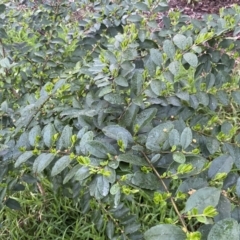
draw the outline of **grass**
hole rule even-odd
[[[77,240],[75,239],[89,240],[93,239],[100,240],[104,240],[103,233],[97,232],[91,220],[92,216],[85,214],[84,216],[79,210],[77,205],[70,199],[65,197],[54,194],[50,183],[45,180],[43,182],[43,187],[46,195],[36,192],[34,193],[26,184],[26,190],[15,194],[11,197],[19,201],[22,207],[21,211],[12,210],[6,207],[2,208],[0,211],[0,221],[1,225],[0,232],[0,239],[11,240],[46,240]]]

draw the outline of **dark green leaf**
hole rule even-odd
[[[188,52],[190,53],[185,53],[183,56],[184,59],[189,65],[193,67],[197,67],[198,65],[198,60],[197,56],[193,53],[192,53]]]
[[[137,171],[138,172],[135,172],[132,178],[131,182],[135,185],[142,188],[152,190],[156,190],[163,187],[160,181],[156,175],[152,173],[145,173]]]
[[[152,61],[158,66],[160,66],[162,64],[163,60],[161,52],[157,49],[152,49],[154,48],[150,49],[150,56]]]
[[[12,198],[8,198],[5,203],[5,205],[11,209],[16,210],[21,210],[21,206],[20,206],[19,202]]]
[[[221,190],[218,189],[213,187],[206,187],[198,190],[189,197],[186,203],[185,210],[186,212],[191,210],[194,208],[196,208],[200,214],[204,212],[203,211],[206,207],[211,206],[215,207],[218,204],[220,196]]]
[[[90,167],[84,166],[82,166],[75,174],[75,180],[80,181],[81,181],[87,178],[91,175],[89,168]]]
[[[54,154],[50,153],[41,153],[35,160],[33,164],[33,167],[32,168],[34,173],[40,173],[51,163],[55,156]]]
[[[15,168],[19,167],[22,163],[26,162],[27,160],[33,156],[33,155],[32,151],[27,151],[25,152],[21,155],[19,156],[14,165]]]
[[[239,226],[237,221],[233,219],[229,218],[225,219],[224,219],[216,223],[212,228],[209,233],[207,240],[219,240],[234,239],[239,240]]]
[[[228,174],[231,170],[234,162],[232,157],[228,155],[223,155],[214,159],[211,163],[210,167],[208,171],[208,177],[212,179],[219,173],[224,173]]]
[[[109,183],[105,177],[101,175],[96,175],[93,180],[90,184],[89,187],[90,195],[95,197],[97,200],[101,199],[106,196],[109,192]]]
[[[139,157],[139,156],[129,153],[125,154],[120,154],[117,158],[118,161],[123,162],[129,163],[134,165],[141,166],[147,166],[148,164],[144,159]]]
[[[185,240],[186,238],[186,236],[184,232],[178,227],[174,225],[166,224],[162,224],[152,227],[144,233],[144,236],[145,240]]]
[[[173,59],[175,55],[175,48],[173,43],[171,42],[173,41],[167,40],[166,39],[163,43],[163,49],[165,53],[166,53],[169,58]]]
[[[166,141],[168,137],[168,133],[172,130],[174,126],[173,125],[171,122],[166,122],[161,124],[160,124],[156,127],[153,128],[149,133],[147,138],[146,147],[151,150],[154,151],[160,151],[161,149],[161,145]]]
[[[187,44],[187,39],[184,35],[180,34],[176,34],[173,38],[173,41],[176,46],[182,50],[184,50],[186,48]]]
[[[188,127],[186,127],[183,131],[181,135],[180,142],[183,149],[185,149],[191,144],[192,140],[192,132],[190,128]]]
[[[70,163],[70,157],[68,156],[64,156],[62,157],[58,160],[56,162],[53,167],[51,172],[51,176],[54,176],[58,174],[64,170],[66,168],[67,168]]]
[[[134,126],[137,125],[139,126],[139,130],[140,129],[149,123],[155,116],[157,112],[157,109],[155,108],[149,108],[147,109],[146,109],[140,112],[136,117],[134,122]]]

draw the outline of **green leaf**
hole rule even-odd
[[[173,38],[173,41],[176,46],[182,50],[184,50],[186,48],[187,44],[187,39],[184,35],[180,34],[176,34]]]
[[[231,94],[232,97],[235,102],[240,105],[240,91],[232,91]]]
[[[139,106],[135,105],[137,104],[132,103],[129,108],[128,107],[124,115],[120,121],[122,126],[128,127],[132,124],[136,116],[139,109]]]
[[[174,61],[170,63],[168,67],[170,72],[175,76],[177,75],[180,69],[180,65],[179,61]]]
[[[110,189],[109,183],[105,177],[101,175],[96,175],[91,183],[90,182],[89,189],[90,195],[95,197],[98,201],[99,200],[106,196],[109,192],[109,187]]]
[[[35,146],[36,137],[39,136],[41,136],[41,129],[39,125],[35,126],[30,130],[29,135],[29,142],[31,146]]]
[[[104,127],[102,130],[104,134],[110,138],[117,140],[125,138],[127,138],[128,142],[133,142],[133,140],[132,136],[130,132],[124,128],[118,125],[111,125]]]
[[[161,52],[157,49],[151,48],[150,51],[150,57],[153,62],[158,66],[160,66],[162,64],[163,60]]]
[[[63,181],[63,184],[65,184],[72,178],[73,178],[74,175],[75,177],[76,172],[80,169],[81,165],[77,165],[75,166],[68,172]]]
[[[185,149],[191,144],[192,140],[192,132],[190,128],[188,127],[186,127],[183,131],[181,135],[181,137],[180,142],[183,149]]]
[[[193,53],[192,53],[188,52],[190,53],[185,53],[183,56],[184,59],[189,65],[193,67],[197,67],[198,65],[198,60],[197,56]]]
[[[172,122],[166,122],[161,124],[160,124],[152,129],[149,133],[147,138],[146,145],[147,148],[153,151],[160,151],[161,149],[161,145],[167,140],[169,132],[173,129],[174,125],[173,126]]]
[[[147,109],[146,109],[140,112],[136,117],[133,125],[135,126],[136,124],[139,126],[139,130],[140,129],[149,123],[155,116],[157,112],[157,109],[155,108],[149,108]]]
[[[20,206],[19,202],[12,198],[8,198],[5,203],[5,205],[11,209],[16,210],[21,210],[21,204]]]
[[[195,177],[189,177],[189,178],[183,181],[178,188],[177,192],[178,191],[185,193],[187,193],[192,189],[196,189],[194,190],[200,189],[206,187],[208,187],[208,183],[206,179]]]
[[[144,236],[145,240],[184,240],[186,239],[186,235],[185,234],[181,229],[181,228],[174,225],[166,224],[161,224],[153,227],[152,227],[144,233]]]
[[[105,100],[111,104],[115,104],[120,105],[124,103],[125,101],[123,96],[117,93],[109,93],[108,95],[107,93],[104,97],[104,101]]]
[[[107,153],[109,153],[109,151],[107,147],[101,142],[96,140],[94,140],[86,142],[86,146],[85,146],[87,151],[92,155],[99,158],[107,158]]]
[[[54,140],[53,142],[53,137],[56,132],[56,131],[53,124],[51,123],[47,125],[43,128],[43,140],[45,145],[50,148],[52,147]]]
[[[87,153],[86,144],[87,142],[93,140],[94,135],[92,131],[89,131],[85,133],[82,137],[80,143],[80,149],[83,154],[87,155],[88,151]]]
[[[127,154],[120,154],[117,158],[118,161],[123,162],[124,162],[138,166],[148,166],[148,163],[142,158],[136,155],[129,153],[125,153]]]
[[[91,175],[89,168],[90,167],[84,166],[82,166],[75,174],[75,180],[80,181],[81,181],[87,178]]]
[[[70,157],[68,156],[64,156],[62,157],[58,160],[56,162],[53,167],[51,172],[51,176],[54,176],[58,174],[64,170],[66,168],[67,168],[70,163]]]
[[[141,188],[146,189],[152,190],[156,190],[160,188],[163,188],[161,183],[156,175],[152,173],[145,173],[138,171],[136,172],[135,172],[131,180],[132,184],[133,184]]]
[[[39,155],[35,160],[33,164],[33,167],[32,168],[34,173],[41,173],[53,160],[55,156],[54,154],[50,153],[43,153]]]
[[[6,5],[2,4],[0,4],[0,14],[1,14],[5,11],[6,7]]]
[[[173,43],[171,43],[173,42],[169,40],[165,40],[163,43],[163,49],[164,51],[170,59],[173,59],[175,55],[175,48]]]
[[[237,221],[231,218],[227,218],[220,221],[213,225],[208,235],[207,240],[223,240],[230,239],[239,240],[239,226]]]
[[[141,94],[144,80],[143,79],[142,73],[140,71],[136,71],[133,76],[131,82],[131,91],[137,96]]]
[[[219,173],[224,173],[228,174],[231,170],[234,162],[232,157],[228,155],[223,155],[216,158],[212,161],[210,166],[208,170],[208,177],[212,179]]]
[[[143,11],[149,11],[149,8],[145,3],[139,2],[135,4],[135,7],[140,10]]]
[[[174,146],[178,146],[180,143],[180,137],[179,133],[176,129],[172,129],[169,134],[169,143],[171,147]]]
[[[218,189],[213,187],[206,187],[198,190],[189,197],[186,203],[185,210],[187,212],[193,209],[194,208],[196,208],[200,214],[203,213],[204,209],[209,206],[212,205],[210,206],[216,207],[219,201],[221,190]]]
[[[185,155],[183,153],[179,152],[174,152],[173,155],[173,159],[176,163],[177,162],[181,164],[185,163],[186,159]]]
[[[134,14],[136,15],[130,15],[127,19],[128,21],[136,23],[137,22],[138,22],[142,21],[142,17],[140,15]]]
[[[111,219],[109,220],[108,220],[106,228],[106,234],[109,239],[113,239],[113,238],[115,231],[115,225]]]
[[[32,151],[27,151],[25,152],[21,155],[19,156],[14,165],[15,168],[19,167],[22,163],[26,162],[27,160],[33,156],[33,155]]]
[[[70,147],[71,147],[71,142],[72,130],[73,128],[68,125],[67,125],[63,128],[62,133],[58,141],[58,143],[57,147],[60,151],[62,149],[66,149]]]
[[[238,178],[236,185],[236,193],[239,198],[240,196],[240,178]]]

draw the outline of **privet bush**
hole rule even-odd
[[[10,195],[24,189],[24,182],[35,185],[43,177],[50,179],[56,194],[68,196],[77,203],[83,214],[90,213],[98,231],[108,239],[222,239],[240,239],[238,198],[240,194],[240,157],[239,111],[240,99],[239,78],[232,74],[236,59],[239,54],[240,42],[235,36],[239,33],[240,7],[234,6],[230,9],[222,9],[219,15],[206,15],[203,20],[190,19],[176,11],[167,12],[167,3],[160,1],[84,1],[64,1],[37,6],[29,1],[26,6],[17,6],[12,3],[0,4],[1,19],[0,37],[1,51],[0,67],[1,75],[0,86],[1,146],[0,191],[1,206],[6,205],[13,209],[20,209],[20,204]],[[231,31],[234,37],[227,37]]]

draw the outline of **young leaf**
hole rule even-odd
[[[182,148],[185,149],[191,144],[192,140],[192,132],[190,128],[188,127],[186,127],[183,131],[181,135],[181,140],[180,140]]]
[[[213,187],[206,187],[198,190],[189,197],[186,203],[185,210],[186,212],[191,210],[194,208],[196,208],[197,209],[199,213],[203,213],[204,209],[210,205],[214,207],[217,206],[217,205],[219,201],[221,190],[218,189]]]
[[[184,240],[186,239],[186,235],[181,228],[178,227],[174,225],[166,224],[162,224],[152,227],[144,233],[144,236],[145,240]]]
[[[237,221],[231,218],[227,218],[218,222],[214,225],[213,226],[208,235],[207,240],[219,240],[234,239],[239,240],[239,226]]]
[[[174,152],[173,155],[173,160],[178,163],[182,164],[185,163],[186,159],[185,155],[181,152]]]
[[[64,170],[70,163],[70,157],[68,156],[64,156],[62,157],[58,160],[56,162],[53,167],[51,172],[51,176],[54,176],[58,174]]]
[[[216,158],[212,161],[210,166],[208,170],[208,177],[212,179],[219,173],[224,173],[228,174],[231,170],[234,162],[232,157],[228,155],[223,155]]]

